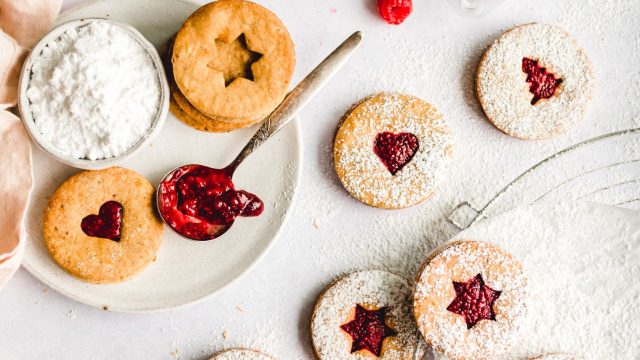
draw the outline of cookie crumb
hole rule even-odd
[[[229,337],[229,332],[226,330],[224,330],[223,333],[223,337],[224,339],[228,339]]]
[[[104,311],[108,311],[109,309],[108,305],[103,305],[102,308]]]

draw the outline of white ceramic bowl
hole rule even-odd
[[[161,130],[168,113],[170,92],[161,58],[154,46],[136,29],[128,25],[101,18],[87,18],[67,22],[53,29],[37,43],[26,60],[20,75],[18,105],[22,120],[31,138],[40,149],[62,162],[78,168],[94,170],[106,168],[120,163],[135,153],[154,138]],[[54,41],[69,29],[81,27],[93,21],[106,22],[120,28],[130,34],[146,51],[155,65],[160,86],[160,106],[151,126],[138,142],[124,153],[115,157],[93,160],[72,157],[58,150],[45,140],[35,123],[27,94],[27,90],[31,79],[33,62],[41,53],[48,43]]]

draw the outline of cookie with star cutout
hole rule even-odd
[[[229,121],[229,119],[210,117],[197,110],[186,98],[182,93],[175,82],[173,71],[170,60],[173,48],[173,40],[169,40],[168,47],[163,62],[170,90],[170,111],[176,118],[191,127],[201,131],[212,132],[228,132],[247,127],[259,122],[261,118],[236,119],[236,121]]]
[[[336,172],[346,190],[357,199],[370,206],[387,209],[397,209],[409,207],[423,201],[433,194],[439,182],[445,177],[453,152],[453,139],[449,128],[443,116],[434,106],[414,96],[390,93],[383,93],[366,98],[352,108],[341,121],[335,136],[333,153]]]
[[[171,61],[176,84],[184,96],[193,107],[208,117],[242,122],[248,119],[263,119],[282,101],[289,87],[295,65],[295,55],[293,42],[285,26],[272,12],[261,6],[252,2],[241,0],[219,0],[203,6],[190,16],[176,35]]]
[[[242,348],[232,348],[215,353],[209,360],[276,360],[276,359],[257,350]]]
[[[473,241],[455,241],[444,245],[429,255],[418,274],[413,299],[414,316],[423,338],[434,349],[452,360],[476,360],[493,359],[505,353],[517,342],[526,321],[528,294],[528,281],[521,263],[511,255],[500,248],[487,242]]]
[[[483,54],[476,71],[476,95],[487,117],[498,129],[511,136],[522,139],[548,139],[564,133],[575,126],[584,118],[594,93],[595,83],[591,61],[586,53],[573,37],[564,30],[554,25],[534,23],[520,26],[505,32]]]
[[[44,242],[55,262],[67,272],[82,280],[93,283],[114,283],[128,279],[141,271],[154,260],[161,244],[161,237],[164,227],[155,210],[153,200],[156,190],[146,179],[134,171],[118,167],[114,167],[103,170],[79,172],[68,179],[54,192],[44,212],[43,231]]]
[[[425,349],[418,340],[416,327],[411,315],[411,286],[406,279],[392,273],[380,270],[365,270],[355,272],[334,281],[321,293],[316,302],[311,319],[311,334],[316,357],[321,360],[338,360],[374,358],[393,360],[410,360],[423,357]]]

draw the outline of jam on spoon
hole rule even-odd
[[[210,240],[219,236],[228,230],[238,216],[251,217],[258,216],[264,211],[264,204],[257,196],[248,192],[234,189],[230,171],[226,169],[215,169],[200,165],[184,165],[172,172],[160,183],[158,191],[158,208],[165,221],[173,230],[186,237],[195,240]]]
[[[285,126],[317,93],[344,64],[361,42],[362,36],[361,32],[356,32],[348,38],[326,58],[291,91],[278,106],[264,121],[262,125],[232,162],[223,169],[215,169],[200,165],[185,165],[170,171],[159,185],[157,193],[157,206],[163,220],[173,230],[184,237],[195,240],[210,240],[220,236],[228,230],[238,216],[258,216],[264,211],[264,204],[256,195],[234,188],[232,177],[235,170],[250,154]]]

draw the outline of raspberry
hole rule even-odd
[[[413,9],[412,0],[378,0],[378,9],[381,16],[387,23],[395,25],[401,24],[411,13]]]

